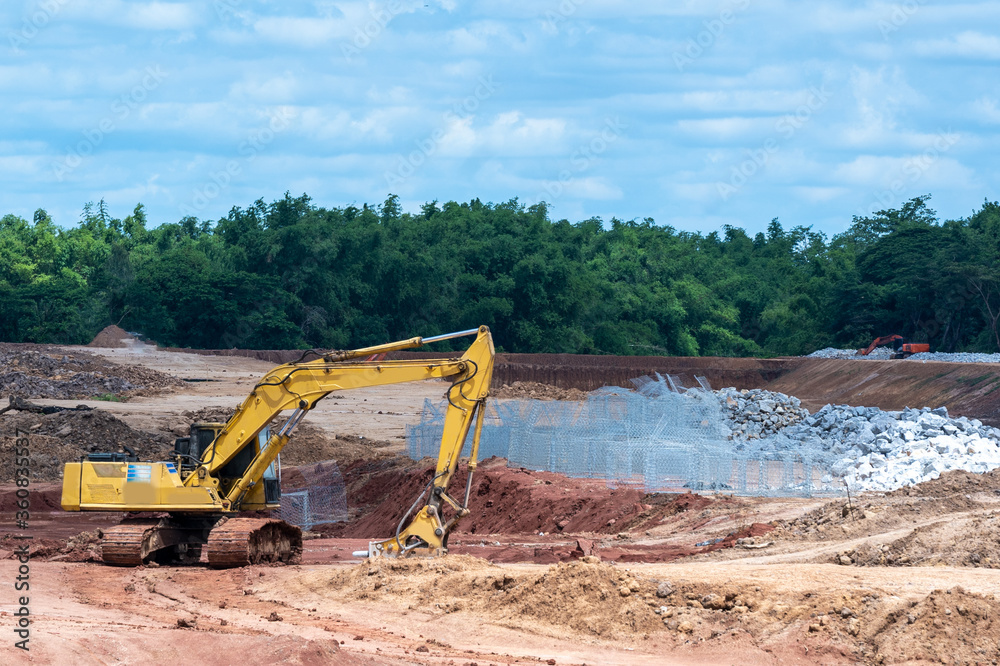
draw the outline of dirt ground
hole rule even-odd
[[[73,514],[59,511],[59,484],[39,481],[32,485],[30,585],[31,651],[16,650],[9,635],[0,645],[0,663],[83,664],[177,663],[195,654],[205,664],[841,664],[996,663],[1000,650],[1000,472],[978,476],[957,472],[913,488],[846,499],[742,498],[723,495],[648,495],[630,488],[610,489],[601,482],[507,467],[503,460],[483,461],[473,478],[470,514],[451,537],[449,556],[433,560],[359,562],[351,552],[366,549],[369,539],[387,537],[431,474],[430,463],[401,457],[405,424],[418,422],[424,399],[440,399],[446,384],[431,382],[348,392],[322,401],[299,430],[298,457],[284,456],[289,465],[339,457],[352,517],[349,522],[320,526],[308,533],[301,565],[216,571],[201,567],[108,568],[99,562],[99,532],[121,520],[121,514]],[[100,411],[85,425],[77,412],[68,416],[7,413],[39,443],[88,450],[96,432],[164,447],[193,420],[223,419],[271,364],[240,357],[216,357],[157,350],[139,343],[85,350],[104,362],[140,366],[183,380],[167,393],[131,396],[126,402],[82,401]],[[0,483],[0,581],[15,581],[17,573],[16,487]],[[0,598],[0,626],[14,627],[15,600],[9,583]],[[578,399],[537,385],[507,387],[523,395]],[[38,399],[37,403],[74,407],[80,400]],[[453,483],[465,488],[464,472]]]

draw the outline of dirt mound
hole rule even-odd
[[[499,399],[527,399],[550,400],[566,400],[575,401],[586,400],[588,392],[573,388],[564,388],[536,382],[524,381],[516,381],[509,385],[505,384],[499,388],[491,390],[490,396]]]
[[[300,423],[293,432],[290,442],[283,450],[281,456],[283,465],[305,465],[330,460],[334,460],[341,464],[346,464],[361,459],[370,460],[394,455],[388,447],[395,446],[390,442],[371,439],[355,435],[338,435],[331,438],[324,431],[307,423]],[[275,429],[284,423],[284,419],[276,420]]]
[[[473,479],[468,515],[458,524],[449,543],[453,550],[489,558],[493,562],[531,562],[542,564],[573,561],[594,553],[607,562],[666,562],[736,546],[739,540],[760,537],[774,530],[772,526],[740,518],[741,500],[724,496],[708,497],[692,494],[666,494],[646,495],[635,489],[607,487],[603,481],[568,478],[557,474],[507,467],[504,459],[492,458],[482,462]],[[359,461],[343,469],[349,520],[343,523],[318,525],[312,530],[334,538],[377,539],[389,537],[409,507],[432,479],[434,467],[424,461],[407,461],[397,458],[374,461]],[[450,486],[460,498],[467,481],[465,469],[458,471]],[[711,524],[718,527],[696,538],[692,533]],[[688,541],[676,536],[690,533]],[[646,537],[632,538],[643,531]]]
[[[215,407],[205,408],[195,411],[184,411],[182,414],[186,423],[197,423],[201,422],[218,423],[227,423],[233,414],[233,411]]]
[[[598,562],[575,562],[560,564],[550,567],[540,576],[517,585],[506,576],[500,576],[484,582],[495,591],[489,605],[505,618],[511,620],[530,617],[555,627],[566,627],[582,634],[610,638],[624,634],[649,633],[664,629],[663,622],[642,599],[647,594],[650,598],[656,590],[656,584],[616,567]]]
[[[287,635],[283,636],[271,636],[260,649],[254,651],[254,659],[264,663],[282,664],[308,666],[329,666],[346,665],[351,663],[355,660],[341,654],[339,645],[336,640],[322,639],[306,639],[299,636]],[[236,654],[241,651],[240,646],[233,645],[234,649],[230,654]],[[184,655],[178,655],[177,661],[184,660]]]
[[[139,395],[156,395],[182,384],[180,380],[160,372],[138,366],[120,365],[83,352],[68,354],[58,351],[45,352],[22,345],[0,345],[0,397],[15,395],[22,398],[81,399],[109,396],[117,398]]]
[[[958,470],[942,474],[938,479],[899,489],[883,495],[868,494],[848,500],[839,498],[795,519],[775,522],[775,537],[791,540],[825,539],[835,528],[845,536],[859,535],[876,529],[886,531],[927,519],[983,509],[986,502],[992,500],[1000,486],[1000,469],[980,475]],[[909,564],[898,560],[904,553],[897,553],[895,564]],[[862,560],[868,561],[872,554],[865,552]],[[877,561],[882,556],[874,556]]]
[[[111,348],[122,348],[126,346],[126,341],[135,341],[136,338],[116,325],[109,325],[99,332],[91,342],[86,346],[90,347]]]
[[[609,489],[603,481],[569,478],[553,473],[507,468],[504,459],[491,458],[482,462],[474,475],[468,515],[459,524],[457,532],[473,534],[528,534],[542,532],[597,532],[612,533],[651,507],[643,504],[644,495],[640,490],[624,488]],[[355,538],[384,538],[387,529],[398,524],[404,513],[433,476],[434,467],[426,462],[409,463],[395,458],[382,461],[359,460],[343,470],[349,505],[357,517],[353,522],[330,527],[330,534]],[[452,479],[451,488],[464,489],[467,479],[465,470],[460,470]]]
[[[361,459],[369,460],[392,456],[398,447],[391,442],[372,439],[357,435],[345,435],[341,434],[331,437],[318,427],[311,425],[307,417],[294,429],[290,441],[282,451],[281,456],[282,464],[291,466],[306,465],[333,459],[342,465]],[[207,408],[200,410],[183,412],[184,423],[209,422],[226,423],[232,415],[232,411],[216,408]],[[272,432],[277,431],[286,421],[288,417],[282,416],[276,418],[272,424]]]
[[[450,556],[439,560],[404,560],[376,559],[332,575],[327,583],[330,589],[360,600],[380,600],[395,596],[399,601],[434,598],[445,613],[468,610],[479,616],[491,617],[503,623],[535,631],[546,628],[605,638],[612,638],[664,630],[664,624],[654,611],[650,602],[657,589],[657,584],[620,568],[594,560],[549,566],[542,574],[508,573],[484,560],[467,556]]]
[[[378,558],[367,560],[360,564],[332,575],[331,584],[351,594],[352,598],[361,599],[376,598],[375,592],[380,590],[384,593],[397,593],[410,589],[407,583],[428,575],[445,576],[460,572],[498,571],[499,568],[485,560],[465,555],[456,555],[443,558],[424,559],[414,558],[408,559]]]
[[[823,559],[844,565],[871,566],[942,566],[1000,568],[1000,512],[996,511],[1000,489],[1000,469],[984,474],[972,474],[961,470],[944,473],[938,479],[899,489],[883,495],[870,494],[831,502],[792,520],[774,522],[775,530],[769,537],[789,541],[852,539],[865,538],[864,542]],[[873,535],[894,533],[883,540]]]
[[[38,479],[33,479],[30,488],[30,503],[32,512],[48,512],[61,510],[61,484],[38,482]],[[5,484],[0,487],[0,513],[12,513],[18,510],[17,487],[13,484]]]
[[[990,663],[1000,658],[1000,605],[996,599],[968,592],[959,587],[945,591],[936,590],[922,600],[889,616],[884,624],[875,628],[870,636],[863,636],[877,647],[877,656],[889,663],[928,661],[936,663]]]
[[[944,473],[937,479],[898,489],[887,494],[888,498],[909,497],[932,497],[963,496],[967,494],[986,493],[994,493],[1000,490],[1000,469],[996,469],[983,474],[972,473],[962,470],[955,470]]]
[[[883,544],[869,542],[844,553],[855,564],[861,566],[964,566],[982,568],[1000,568],[1000,515],[989,513],[941,521],[917,528],[904,537]]]
[[[110,414],[101,410],[76,411],[71,410],[46,415],[18,412],[9,412],[0,416],[0,480],[5,481],[14,479],[15,460],[14,451],[16,431],[27,433],[31,476],[33,481],[55,481],[61,478],[63,465],[67,462],[77,461],[88,453],[122,451],[124,445],[130,446],[141,460],[164,460],[172,450],[172,441],[165,435],[136,430]]]
[[[100,530],[81,533],[64,540],[45,538],[36,538],[27,542],[11,534],[0,535],[0,558],[14,559],[18,548],[26,543],[29,545],[29,555],[31,559],[51,561],[80,562],[102,562],[100,546],[100,542],[103,535]]]

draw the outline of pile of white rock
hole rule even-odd
[[[875,347],[868,355],[860,355],[856,349],[841,349],[830,347],[815,351],[806,356],[812,358],[839,359],[880,360],[887,360],[892,358],[895,352],[891,347],[885,346]]]
[[[716,393],[730,416],[728,423],[738,450],[752,450],[773,454],[791,453],[826,463],[834,476],[842,478],[852,491],[887,491],[938,478],[942,472],[959,469],[974,473],[984,473],[1000,466],[1000,430],[966,417],[950,418],[945,408],[886,411],[874,407],[826,406],[812,415],[800,408],[798,399],[765,391],[740,391],[725,389]]]
[[[887,491],[938,478],[942,472],[961,469],[972,473],[984,473],[1000,466],[1000,430],[984,425],[976,419],[949,418],[946,409],[907,409],[900,412],[883,412],[874,408],[827,407],[812,417],[821,426],[836,422],[830,430],[841,443],[830,449],[838,454],[846,447],[841,458],[833,464],[832,471],[843,478],[852,489]],[[838,410],[865,410],[865,414],[842,421]]]
[[[761,439],[778,433],[790,426],[800,422],[809,416],[809,411],[801,407],[800,399],[777,392],[772,392],[761,389],[739,390],[730,387],[716,392],[724,411],[727,426],[732,432],[732,439]]]
[[[984,354],[986,353],[956,353],[934,352],[921,352],[909,356],[907,360],[952,362],[963,363],[1000,363],[1000,353]]]
[[[917,361],[934,361],[958,363],[1000,363],[1000,353],[972,353],[958,352],[954,353],[938,352],[920,352],[909,356],[904,360]],[[896,352],[889,346],[876,347],[869,355],[861,355],[854,349],[841,349],[830,347],[814,351],[806,356],[812,358],[837,359],[876,360],[890,360]]]

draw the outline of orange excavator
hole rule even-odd
[[[883,345],[892,344],[895,351],[892,359],[901,359],[917,353],[930,351],[930,345],[926,343],[914,343],[906,342],[902,336],[894,334],[875,338],[867,348],[859,349],[857,353],[864,356],[869,355],[875,348]]]

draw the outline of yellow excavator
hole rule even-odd
[[[425,338],[420,337],[351,351],[307,352],[296,362],[275,367],[258,382],[227,423],[198,423],[191,425],[190,436],[176,440],[173,461],[141,462],[125,446],[127,453],[92,453],[80,461],[65,464],[61,503],[64,510],[138,513],[104,532],[102,547],[104,563],[117,565],[198,563],[206,546],[208,564],[219,569],[268,562],[296,563],[302,554],[301,529],[273,518],[238,517],[239,512],[279,509],[280,494],[280,453],[303,416],[330,392],[438,378],[452,381],[446,392],[448,404],[435,475],[396,528],[395,535],[354,555],[399,557],[414,554],[439,555],[447,552],[447,538],[459,519],[466,515],[494,362],[494,349],[489,328],[485,327]],[[436,360],[383,360],[385,353],[419,347],[437,341],[473,335],[477,338],[460,358]],[[449,495],[448,486],[458,466],[461,451],[472,426],[474,430],[464,502]],[[281,412],[293,411],[277,432],[271,434],[269,424]],[[319,358],[304,361],[311,352]],[[444,518],[447,506],[452,517]]]

